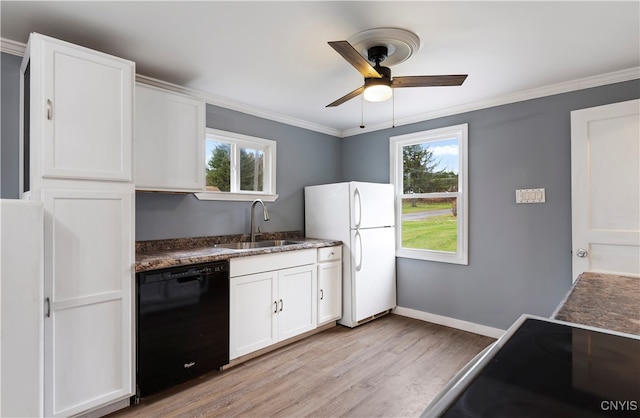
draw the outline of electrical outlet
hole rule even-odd
[[[537,188],[535,189],[518,189],[514,192],[516,192],[516,203],[520,204],[529,203],[545,203],[545,188]]]

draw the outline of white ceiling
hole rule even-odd
[[[301,1],[270,2],[168,1],[125,1],[15,2],[2,0],[0,34],[3,39],[26,43],[30,32],[37,32],[136,61],[137,73],[206,93],[213,103],[340,136],[361,132],[362,102],[359,97],[335,108],[325,108],[327,104],[362,85],[363,77],[328,45],[327,41],[345,40],[363,30],[381,27],[395,27],[409,30],[419,35],[422,47],[408,60],[392,67],[393,75],[469,74],[461,87],[404,88],[395,90],[395,100],[381,103],[364,103],[364,122],[368,130],[390,127],[395,116],[396,125],[426,118],[446,109],[493,102],[525,92],[620,71],[635,73],[640,65],[640,1],[503,2],[359,1],[355,2]]]

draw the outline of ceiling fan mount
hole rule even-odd
[[[392,89],[405,87],[460,86],[468,76],[466,74],[456,75],[406,76],[392,78],[390,69],[386,66],[379,65],[383,62],[387,65],[394,65],[407,59],[421,46],[418,36],[412,32],[396,28],[378,28],[361,32],[355,35],[348,40],[327,42],[340,55],[363,75],[365,84],[326,106],[335,107],[363,93],[365,100],[377,102],[386,100],[392,96]]]
[[[388,54],[388,48],[385,46],[372,46],[367,51],[367,56],[369,61],[374,62],[377,66],[387,58]]]

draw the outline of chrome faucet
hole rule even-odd
[[[255,238],[256,236],[261,234],[259,229],[258,227],[258,232],[257,235],[254,229],[255,222],[254,217],[254,208],[258,202],[259,203],[261,204],[263,208],[264,221],[269,221],[269,215],[266,207],[264,203],[261,199],[257,199],[253,201],[251,208],[250,218],[251,238],[251,242],[255,242]]]

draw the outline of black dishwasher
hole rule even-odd
[[[213,370],[219,369],[229,361],[229,261],[216,262],[190,265],[137,273],[137,385],[136,402],[142,397],[152,394]]]

